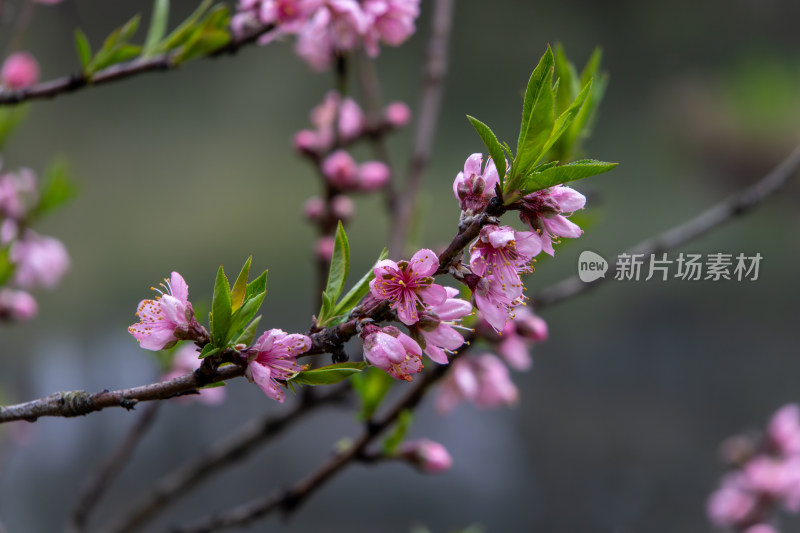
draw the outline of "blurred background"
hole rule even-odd
[[[536,346],[534,370],[514,377],[522,395],[516,408],[484,412],[465,405],[443,418],[425,403],[410,435],[444,442],[456,462],[450,473],[424,478],[401,463],[373,468],[355,465],[320,491],[289,523],[271,517],[248,531],[407,532],[420,523],[437,533],[479,524],[487,532],[647,532],[710,531],[703,508],[722,471],[716,447],[728,435],[762,426],[779,405],[800,399],[798,185],[794,183],[753,213],[676,252],[763,255],[758,282],[613,281],[595,291],[542,312],[550,327],[550,341]],[[155,359],[127,334],[138,300],[151,296],[150,286],[174,269],[184,274],[193,303],[208,302],[219,263],[234,272],[251,253],[255,268],[270,270],[262,327],[306,331],[316,296],[311,290],[313,229],[302,220],[301,204],[320,187],[312,168],[291,151],[291,135],[308,125],[308,112],[333,85],[332,73],[315,74],[295,55],[290,42],[243,49],[235,56],[189,63],[176,72],[146,75],[30,105],[29,117],[2,153],[5,168],[28,166],[40,173],[56,155],[66,158],[80,187],[80,196],[37,229],[65,241],[73,264],[58,290],[37,293],[41,315],[30,323],[0,326],[0,389],[5,402],[20,402],[60,390],[122,388],[150,382],[159,376]],[[464,116],[470,114],[491,125],[501,139],[516,139],[522,90],[547,43],[560,42],[580,68],[595,46],[602,46],[610,83],[586,151],[589,157],[621,163],[615,171],[575,185],[591,199],[583,218],[591,224],[582,239],[560,244],[555,260],[542,260],[528,281],[529,293],[577,272],[577,254],[590,249],[612,261],[619,251],[689,218],[768,172],[800,141],[800,4],[775,0],[640,2],[461,2],[457,4],[443,116],[422,200],[422,247],[447,243],[455,231],[459,211],[450,186],[468,155],[484,148]],[[0,519],[10,532],[58,532],[75,502],[76,490],[137,416],[114,408],[79,419],[43,419],[33,425],[15,424],[0,436]],[[161,475],[256,415],[287,410],[241,379],[229,384],[227,402],[219,407],[166,405],[95,518],[98,525],[111,521]],[[289,485],[314,469],[341,437],[357,435],[359,427],[348,411],[324,410],[300,423],[249,461],[201,487],[147,529],[158,531]],[[40,60],[44,80],[77,71],[72,32],[80,26],[95,44],[136,12],[149,13],[149,1],[68,0],[57,6],[38,5],[23,46]],[[377,66],[386,100],[404,100],[416,110],[423,51],[430,21],[430,2],[424,1],[417,34],[400,49],[383,47]],[[388,229],[380,197],[358,198],[356,217],[348,230],[355,272],[364,272],[384,245]],[[391,139],[392,159],[403,174],[410,144],[411,127]],[[173,23],[192,10],[196,2],[173,0]],[[0,48],[10,45],[12,26],[0,26]],[[6,0],[6,10],[20,9],[22,2]],[[787,519],[786,532],[800,524]]]

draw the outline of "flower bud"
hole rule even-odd
[[[306,218],[311,221],[317,221],[325,214],[325,203],[323,199],[314,195],[313,197],[308,198],[303,207],[303,211]]]
[[[5,318],[17,321],[26,321],[32,319],[38,313],[38,305],[34,298],[27,292],[8,289],[0,289],[0,319]]]
[[[5,61],[0,72],[0,82],[5,88],[13,90],[19,90],[30,86],[36,83],[39,77],[39,67],[35,58],[30,54],[26,52],[18,52],[10,55]]]
[[[411,117],[411,112],[409,107],[405,103],[398,101],[389,104],[385,109],[384,113],[385,119],[392,127],[399,128],[408,124]]]
[[[331,210],[333,215],[336,219],[344,221],[349,220],[353,216],[355,209],[354,203],[348,196],[339,194],[331,199]]]
[[[378,189],[382,187],[389,181],[390,175],[390,168],[385,164],[378,161],[371,161],[360,164],[359,171],[358,182],[360,190],[369,191]]]
[[[449,470],[452,465],[452,458],[447,450],[442,444],[425,439],[407,441],[401,446],[400,453],[403,457],[410,461],[421,470],[427,473],[440,473]]]
[[[322,164],[322,173],[330,183],[342,189],[352,189],[359,185],[359,169],[356,163],[349,153],[343,150],[338,150],[327,157]]]

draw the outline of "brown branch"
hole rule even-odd
[[[111,484],[128,461],[139,442],[154,422],[160,403],[155,403],[147,406],[117,447],[83,488],[78,498],[78,502],[66,528],[67,533],[77,533],[85,531],[89,516]]]
[[[216,474],[246,459],[262,446],[318,408],[332,405],[343,400],[350,389],[346,386],[337,388],[324,396],[307,395],[291,410],[278,416],[270,415],[252,421],[233,434],[228,436],[187,463],[174,470],[163,477],[147,490],[147,494],[132,507],[115,526],[108,530],[113,533],[132,533],[145,525],[167,507],[193,490]]]
[[[90,86],[99,85],[132,77],[143,73],[176,69],[182,64],[176,60],[177,52],[172,51],[149,58],[142,58],[120,63],[101,70],[89,76],[81,72],[37,84],[24,89],[13,91],[0,91],[0,106],[9,105],[14,105],[31,100],[53,98],[60,95],[76,91]],[[217,57],[221,55],[236,53],[242,47],[256,42],[260,36],[273,29],[274,25],[268,24],[252,30],[241,36],[235,37],[226,45],[212,52],[208,57]]]
[[[401,194],[396,200],[396,208],[392,215],[392,230],[389,247],[390,257],[399,257],[403,255],[416,204],[416,200],[430,159],[440,116],[445,76],[447,71],[449,38],[451,31],[455,0],[437,0],[434,4],[431,35],[428,44],[422,92],[418,114],[414,145],[409,164],[409,172]]]
[[[0,407],[0,423],[21,420],[32,422],[43,416],[73,417],[81,416],[110,407],[122,407],[131,410],[140,402],[166,399],[194,391],[203,386],[242,376],[245,368],[239,366],[229,365],[220,368],[209,375],[204,375],[198,371],[167,381],[113,391],[106,390],[94,393],[90,393],[80,390],[54,393],[46,397],[15,405]]]
[[[710,208],[688,221],[640,243],[624,252],[628,254],[643,254],[646,259],[645,265],[649,263],[652,254],[661,253],[678,247],[704,235],[722,225],[751,211],[767,198],[785,185],[797,172],[800,167],[800,145],[792,153],[769,173],[754,184]],[[578,276],[573,276],[540,291],[533,298],[534,305],[538,309],[553,305],[598,287],[602,283],[614,278],[614,272],[608,272],[606,276],[591,282],[582,282]]]

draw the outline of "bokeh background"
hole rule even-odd
[[[467,405],[442,418],[426,402],[411,433],[446,443],[456,462],[449,474],[423,477],[404,465],[355,466],[326,486],[288,523],[272,517],[249,531],[406,532],[419,523],[439,533],[478,524],[488,532],[647,532],[710,531],[704,515],[705,500],[722,473],[716,447],[725,436],[761,426],[780,404],[800,400],[798,186],[794,183],[755,212],[681,249],[686,252],[762,253],[758,282],[615,282],[545,311],[552,339],[535,347],[535,370],[514,376],[522,395],[515,409],[480,412]],[[66,157],[81,188],[78,198],[38,228],[65,241],[73,266],[58,290],[37,294],[42,312],[33,323],[0,327],[0,389],[6,401],[23,401],[59,390],[121,388],[152,381],[159,373],[154,359],[125,332],[153,282],[178,269],[188,281],[193,302],[208,302],[218,264],[235,271],[252,252],[256,268],[271,270],[262,326],[305,331],[312,312],[312,230],[302,219],[299,206],[320,187],[311,168],[291,152],[291,135],[307,125],[308,111],[333,84],[332,74],[314,74],[294,54],[290,43],[244,49],[236,56],[190,63],[176,72],[151,74],[30,105],[29,118],[3,152],[4,166],[43,169],[56,155]],[[421,204],[421,246],[435,247],[453,236],[458,214],[450,185],[468,155],[483,148],[464,116],[469,113],[490,124],[502,139],[515,139],[524,84],[547,43],[562,42],[572,60],[582,66],[596,44],[602,47],[611,82],[587,150],[589,156],[621,163],[613,172],[575,185],[590,197],[590,228],[579,241],[560,244],[555,261],[542,261],[528,283],[531,292],[576,272],[578,253],[589,248],[613,260],[618,251],[682,221],[765,174],[800,141],[800,5],[774,0],[642,2],[485,2],[462,0],[457,6],[442,121]],[[0,434],[0,519],[10,532],[59,532],[87,475],[137,416],[115,408],[79,419],[44,419]],[[95,518],[97,525],[107,524],[157,477],[256,415],[287,410],[242,380],[228,386],[228,400],[222,407],[167,405]],[[358,426],[347,411],[324,410],[301,423],[249,461],[201,487],[148,529],[158,531],[292,483],[316,467],[340,437],[358,434]],[[40,59],[45,79],[77,70],[71,32],[79,25],[95,44],[134,13],[149,11],[149,1],[66,0],[61,6],[38,6],[23,45]],[[418,32],[402,49],[383,48],[378,65],[386,100],[404,100],[416,109],[424,41],[429,29],[431,2],[424,1]],[[364,271],[385,243],[387,228],[380,198],[360,198],[349,232],[355,271]],[[402,172],[408,158],[410,131],[391,139],[392,158]],[[172,21],[190,12],[195,2],[174,0]],[[13,27],[0,25],[0,46],[9,46]],[[7,14],[22,4],[6,0]],[[786,532],[800,524],[787,519]]]

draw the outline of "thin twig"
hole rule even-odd
[[[318,408],[331,406],[345,398],[350,387],[337,387],[333,392],[323,395],[306,395],[290,411],[277,415],[268,415],[252,421],[185,464],[167,474],[147,490],[147,494],[132,507],[115,526],[108,530],[113,533],[131,533],[141,528],[171,504],[188,494],[202,483],[225,469],[245,460],[254,452],[293,425]]]
[[[149,58],[142,58],[120,63],[101,70],[89,76],[81,72],[37,84],[24,89],[0,92],[0,106],[7,105],[15,105],[29,100],[53,98],[60,95],[93,86],[129,78],[143,73],[178,69],[181,64],[176,58],[176,52],[172,51]],[[256,42],[260,36],[273,29],[274,25],[268,24],[252,30],[241,36],[235,37],[226,45],[211,53],[206,57],[217,57],[221,55],[236,53],[242,47]]]
[[[407,179],[397,200],[393,218],[389,249],[391,257],[399,258],[403,255],[409,230],[413,217],[417,198],[431,155],[440,116],[444,85],[448,62],[448,51],[454,8],[454,0],[437,0],[433,7],[432,30],[428,45],[422,92],[419,106],[414,144],[409,164]]]
[[[160,403],[155,403],[147,406],[122,440],[118,446],[89,480],[79,495],[77,504],[72,514],[65,530],[69,533],[79,533],[85,531],[90,514],[95,508],[108,488],[128,461],[136,447],[151,426],[155,419]]]
[[[627,254],[643,254],[646,266],[650,261],[652,254],[662,253],[680,246],[700,237],[735,218],[747,213],[786,184],[797,172],[800,167],[800,145],[792,153],[769,173],[757,182],[701,213],[691,220],[666,231],[654,237],[649,238],[626,251]],[[541,290],[532,299],[537,310],[560,302],[598,287],[602,283],[614,278],[614,272],[608,272],[606,276],[591,282],[584,282],[576,275]]]

